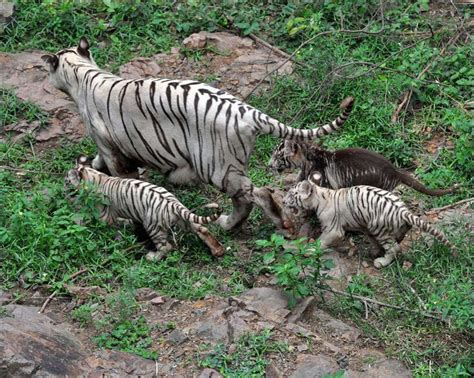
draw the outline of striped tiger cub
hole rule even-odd
[[[173,247],[167,240],[168,233],[172,226],[177,225],[194,232],[210,247],[214,256],[221,256],[224,252],[223,248],[203,225],[218,220],[219,214],[206,217],[195,215],[189,210],[173,195],[165,189],[146,182],[134,179],[125,179],[109,176],[86,165],[87,157],[82,156],[77,159],[75,168],[68,171],[65,181],[66,188],[77,188],[83,183],[89,183],[94,185],[99,193],[105,196],[109,205],[101,205],[100,219],[112,225],[118,218],[131,219],[135,225],[141,225],[155,246],[157,252],[149,252],[146,257],[150,260],[159,260]]]
[[[345,238],[345,231],[361,231],[368,235],[371,242],[381,250],[385,250],[385,255],[375,259],[374,264],[375,268],[381,268],[389,265],[400,251],[399,244],[411,227],[415,226],[426,232],[431,234],[442,243],[450,247],[454,253],[455,249],[448,241],[442,232],[435,229],[428,223],[411,213],[403,202],[390,192],[370,186],[357,186],[334,190],[319,186],[322,178],[322,174],[315,172],[310,179],[299,183],[287,193],[283,200],[285,209],[296,214],[302,209],[315,211],[322,227],[322,232],[320,239],[322,250],[331,247],[338,250],[347,251],[351,247]]]
[[[76,103],[89,135],[93,138],[98,148],[98,153],[93,162],[93,169],[107,170],[114,176],[137,178],[137,167],[142,166],[156,169],[167,176],[170,181],[177,183],[187,183],[198,181],[211,184],[232,198],[233,210],[230,215],[222,215],[217,222],[226,230],[236,227],[247,218],[254,204],[262,208],[264,212],[277,226],[281,228],[281,209],[275,204],[269,191],[264,188],[255,187],[247,176],[248,162],[258,135],[271,135],[281,138],[310,140],[333,132],[341,128],[351,111],[354,101],[350,96],[341,104],[343,113],[330,123],[313,129],[296,129],[287,126],[223,91],[193,80],[148,79],[126,80],[101,69],[95,64],[86,39],[82,38],[77,47],[64,49],[55,54],[41,57],[48,67],[50,81],[57,88],[67,93]]]
[[[275,149],[268,166],[274,171],[281,173],[286,170],[301,169],[297,181],[301,181],[309,178],[316,171],[322,175],[321,186],[336,189],[360,185],[367,185],[391,191],[400,184],[404,184],[420,192],[433,196],[441,196],[455,191],[457,186],[447,189],[429,189],[404,170],[396,168],[390,161],[380,154],[365,149],[351,148],[334,151],[325,150],[314,144],[285,140]]]

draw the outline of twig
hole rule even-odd
[[[472,202],[474,201],[474,197],[472,197],[467,199],[466,199],[456,202],[452,204],[437,208],[434,208],[426,212],[428,214],[436,213],[441,212],[448,209],[467,203]]]
[[[277,47],[270,44],[264,40],[255,35],[255,34],[251,33],[250,35],[249,33],[249,37],[257,43],[284,57],[288,59],[288,58],[296,64],[306,68],[310,67],[305,63],[296,60],[290,57],[290,55]]]
[[[59,290],[57,289],[48,297],[47,298],[38,312],[39,313],[43,313],[47,306],[55,296],[58,292]],[[86,268],[84,268],[80,270],[71,275],[71,276],[69,279],[73,282],[75,278],[84,273],[88,271],[88,269]]]
[[[245,102],[265,80],[271,75],[278,70],[289,61],[292,60],[299,51],[308,44],[320,37],[325,35],[338,33],[357,34],[365,34],[374,35],[381,34],[384,30],[383,28],[378,31],[374,32],[370,32],[365,30],[348,30],[344,29],[340,30],[324,31],[319,33],[303,42],[294,50],[292,54],[279,65],[264,76],[245,97],[244,100]]]
[[[49,172],[36,171],[24,169],[17,168],[3,165],[0,165],[0,170],[6,170],[16,172],[26,173],[37,174],[44,174],[46,173],[52,175],[63,175],[59,173]]]
[[[355,295],[334,289],[321,286],[318,286],[320,289],[340,295],[359,300],[365,303],[370,303],[384,307],[395,309],[412,313],[447,323],[449,323],[449,320],[436,315],[436,314],[420,311],[410,309],[403,307],[382,302],[366,297]]]

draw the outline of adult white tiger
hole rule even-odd
[[[331,123],[314,129],[302,130],[288,127],[227,93],[200,82],[189,80],[150,79],[126,80],[100,69],[95,63],[89,51],[89,43],[83,37],[77,47],[62,50],[55,54],[42,56],[49,69],[49,77],[55,87],[67,93],[76,103],[89,134],[97,144],[98,154],[93,162],[93,168],[101,170],[108,169],[112,175],[137,178],[137,166],[146,166],[157,169],[175,183],[189,183],[196,180],[212,184],[232,198],[234,207],[231,216],[221,215],[218,222],[224,229],[231,229],[246,219],[254,203],[263,209],[276,225],[281,227],[280,208],[276,205],[267,189],[254,187],[247,175],[248,161],[258,135],[269,134],[282,138],[303,139],[310,140],[330,133],[341,127],[351,111],[354,101],[351,96],[342,103],[343,113]]]

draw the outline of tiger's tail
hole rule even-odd
[[[440,231],[435,228],[429,223],[416,216],[408,211],[404,211],[402,215],[405,221],[414,226],[432,235],[439,241],[451,249],[453,256],[457,256],[457,251],[455,246],[450,242],[447,239],[443,232]]]
[[[426,187],[420,182],[413,177],[407,172],[398,168],[397,172],[400,179],[403,184],[407,185],[420,192],[426,194],[433,196],[442,196],[451,193],[455,192],[459,189],[459,185],[455,185],[451,188],[445,189],[431,189]]]
[[[307,140],[312,140],[332,133],[342,127],[349,116],[353,108],[355,100],[352,96],[350,96],[343,100],[340,106],[342,112],[336,119],[329,123],[313,129],[299,129],[287,126],[276,120],[259,112],[253,115],[253,121],[256,125],[259,133],[272,135],[281,138]]]
[[[202,224],[206,224],[214,222],[219,218],[220,214],[218,213],[213,214],[209,216],[200,216],[195,214],[188,209],[183,205],[178,205],[178,208],[182,219],[189,222],[194,223]]]

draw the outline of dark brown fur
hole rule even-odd
[[[330,151],[322,149],[310,143],[299,143],[303,156],[299,181],[307,179],[316,171],[321,172],[323,176],[322,181],[322,186],[334,189],[359,185],[368,185],[391,191],[399,184],[404,184],[420,192],[433,196],[441,196],[453,192],[457,188],[443,189],[429,189],[413,177],[406,171],[396,168],[390,161],[380,154],[365,149],[351,148],[334,151]],[[331,181],[329,176],[331,173],[331,166],[335,168],[338,172],[339,180],[334,176],[332,181],[338,181],[335,185],[331,185]]]

